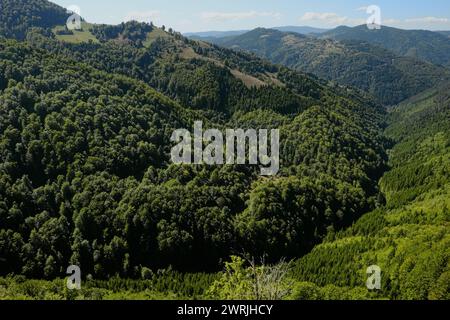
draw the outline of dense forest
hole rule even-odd
[[[296,257],[306,252],[322,239],[329,228],[341,229],[380,203],[377,181],[382,174],[387,160],[380,128],[384,120],[383,108],[354,91],[329,87],[305,75],[272,65],[250,55],[190,41],[176,34],[140,24],[129,23],[116,28],[101,26],[92,28],[93,34],[101,34],[100,43],[67,44],[49,37],[41,30],[29,30],[27,43],[2,40],[1,63],[4,76],[1,99],[2,125],[2,255],[9,258],[2,262],[2,274],[17,273],[32,277],[55,278],[70,264],[80,265],[84,272],[98,278],[139,276],[143,267],[156,270],[171,266],[182,271],[209,271],[221,269],[219,262],[234,253],[244,251],[256,255],[269,254],[273,262],[283,256]],[[243,166],[232,167],[174,166],[169,161],[171,131],[177,128],[191,128],[193,120],[206,119],[210,127],[280,127],[282,134],[282,174],[275,179],[260,180],[253,167]],[[153,31],[164,36],[151,39]]]
[[[43,28],[48,30],[55,25],[65,25],[66,21],[69,16],[66,10],[57,5],[45,0],[35,0],[31,1],[25,0],[2,0],[0,3],[0,35],[17,39],[22,40],[26,37],[27,32],[32,28],[36,27]]]
[[[63,9],[46,1],[0,1],[1,11],[0,39],[0,278],[0,299],[178,299],[183,298],[254,299],[367,299],[374,298],[443,299],[448,291],[448,210],[446,206],[448,186],[449,107],[448,87],[430,90],[387,111],[371,93],[339,84],[259,58],[252,54],[186,38],[172,30],[134,21],[114,26],[83,23],[82,30],[61,33],[68,15]],[[280,172],[276,177],[260,178],[258,167],[247,165],[219,166],[171,164],[172,131],[181,128],[189,129],[200,119],[206,128],[257,128],[280,129]],[[394,68],[401,79],[396,90],[411,83],[396,99],[408,97],[425,89],[447,71],[417,60],[429,77],[424,84],[405,72],[412,60],[406,57],[404,69]],[[383,292],[373,295],[361,283],[367,262],[380,263],[391,276]],[[80,265],[85,283],[81,292],[68,292],[61,283],[70,264]],[[279,296],[267,295],[263,287],[256,297],[251,278],[272,279],[272,273],[278,273]],[[392,57],[387,51],[359,44],[357,49],[381,60]],[[427,260],[434,263],[427,278],[417,276]],[[254,264],[254,257],[265,257],[260,265]],[[399,277],[407,277],[407,284],[400,282]]]
[[[363,266],[377,263],[382,268],[383,276],[382,297],[394,299],[420,300],[429,299],[450,299],[450,123],[450,88],[448,84],[436,89],[430,90],[401,104],[392,111],[390,124],[385,133],[398,144],[391,150],[390,164],[391,170],[384,175],[380,184],[387,199],[387,206],[364,216],[350,228],[336,233],[330,233],[324,243],[314,248],[312,252],[298,261],[294,269],[296,278],[310,283],[300,284],[299,297],[310,298],[310,292],[319,292],[331,284],[348,288],[349,292],[358,288],[365,279]]]

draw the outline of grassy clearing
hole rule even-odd
[[[99,42],[98,41],[96,37],[92,34],[90,30],[92,29],[93,24],[88,23],[86,22],[82,22],[82,30],[75,30],[71,32],[74,34],[59,34],[57,33],[65,30],[65,26],[56,26],[56,27],[52,29],[52,31],[55,35],[56,39],[57,39],[64,42],[71,43],[82,43],[91,41],[95,43]]]

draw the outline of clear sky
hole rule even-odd
[[[65,7],[75,5],[80,8],[82,16],[90,22],[98,23],[117,24],[123,21],[136,20],[148,22],[152,21],[157,25],[165,25],[181,32],[192,32],[216,30],[230,30],[251,29],[257,27],[271,27],[291,25],[304,25],[329,28],[341,25],[353,26],[365,23],[369,16],[364,9],[371,5],[378,5],[381,10],[382,25],[411,29],[450,30],[450,0],[377,0],[373,2],[361,0],[222,0],[113,0],[51,0]]]

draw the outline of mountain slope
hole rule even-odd
[[[364,25],[351,28],[343,26],[319,35],[321,39],[349,40],[358,40],[367,42],[390,50],[399,55],[416,58],[436,64],[441,65],[450,66],[450,39],[444,35],[435,32],[422,30],[403,30],[384,26],[378,30],[370,30]]]
[[[376,108],[370,114],[356,101],[330,95],[317,106],[295,116],[289,116],[269,110],[242,111],[234,115],[233,122],[242,127],[249,126],[248,120],[262,119],[257,125],[270,128],[276,119],[281,120],[283,174],[275,181],[258,179],[251,167],[183,167],[170,165],[169,159],[171,130],[192,127],[192,121],[202,117],[158,95],[144,84],[121,76],[107,74],[60,56],[12,42],[3,42],[0,58],[1,70],[9,70],[2,79],[1,104],[1,213],[0,250],[9,263],[2,265],[2,274],[18,270],[30,277],[52,277],[61,273],[64,267],[71,262],[81,265],[86,272],[101,278],[118,273],[134,278],[139,272],[139,264],[158,269],[170,265],[183,270],[215,269],[219,259],[242,247],[252,253],[270,252],[274,260],[280,255],[299,256],[318,241],[331,224],[338,230],[375,206],[377,191],[374,184],[383,169],[384,155],[378,124],[382,119]],[[266,192],[274,196],[274,207],[255,205],[267,199]],[[270,216],[272,227],[281,228],[279,233],[262,227]],[[284,191],[278,198],[273,192],[273,183]],[[308,198],[299,211],[297,205],[304,196]],[[307,214],[309,206],[316,209],[314,217]],[[277,206],[284,207],[281,211],[270,211]],[[290,212],[291,219],[286,219],[285,212]]]
[[[121,33],[99,43],[74,43],[52,40],[38,32],[31,33],[29,37],[30,43],[37,47],[49,49],[56,53],[67,55],[77,60],[88,63],[97,68],[110,72],[121,73],[144,81],[187,106],[207,112],[211,111],[220,112],[227,118],[238,109],[245,111],[260,109],[271,109],[286,114],[293,114],[317,103],[331,94],[366,101],[369,109],[374,106],[373,101],[350,88],[331,87],[322,81],[300,72],[296,72],[281,66],[274,65],[252,55],[223,48],[203,42],[189,40],[176,33],[165,32],[154,26],[149,33],[142,26],[140,39],[135,42],[128,39]],[[128,23],[120,26],[128,29]],[[101,29],[101,26],[93,28]]]
[[[314,74],[319,77],[361,89],[371,94],[384,104],[393,105],[424,90],[433,86],[449,76],[449,72],[443,68],[411,58],[401,57],[381,48],[357,41],[345,41],[339,42],[331,40],[319,40],[304,36],[267,29],[257,29],[240,36],[215,40],[216,43],[230,48],[250,51],[275,63],[282,64],[295,69]]]
[[[171,267],[183,271],[217,271],[221,260],[240,250],[255,255],[270,253],[270,260],[275,261],[283,256],[300,257],[320,241],[330,228],[339,230],[382,203],[377,183],[386,166],[385,140],[381,134],[385,113],[378,104],[349,88],[332,87],[310,76],[271,64],[252,55],[189,40],[174,32],[168,32],[150,25],[132,22],[116,26],[88,25],[88,30],[98,41],[72,41],[76,34],[61,38],[48,29],[30,30],[24,42],[1,40],[0,61],[0,220],[0,255],[8,257],[7,262],[1,261],[0,275],[6,275],[14,271],[29,277],[54,278],[64,273],[68,264],[80,265],[84,273],[99,279],[117,275],[135,279],[149,271]],[[170,162],[171,136],[174,129],[191,129],[194,120],[203,120],[205,128],[255,128],[280,129],[281,170],[277,177],[261,179],[257,166],[242,165],[236,166],[175,165]]]
[[[299,261],[296,268],[297,277],[302,281],[310,281],[316,285],[300,284],[296,296],[305,298],[306,290],[321,292],[338,291],[343,296],[364,286],[367,278],[365,272],[367,267],[374,264],[380,266],[382,271],[382,289],[377,296],[394,299],[449,299],[450,285],[450,129],[450,100],[448,85],[438,89],[430,90],[399,105],[391,114],[391,124],[385,132],[398,144],[391,150],[390,164],[392,168],[381,180],[381,186],[387,198],[387,206],[364,216],[348,230],[335,234],[330,234],[328,240],[318,246],[308,255]],[[346,289],[333,288],[329,286],[340,286]]]
[[[277,261],[282,257],[299,258],[295,270],[296,280],[313,282],[298,284],[294,297],[342,298],[368,295],[364,285],[367,265],[379,264],[383,271],[383,291],[374,297],[417,299],[448,299],[449,277],[449,185],[449,105],[448,88],[428,92],[402,104],[392,112],[390,126],[385,132],[397,146],[391,151],[390,170],[377,185],[387,167],[386,139],[383,135],[386,116],[383,108],[366,96],[348,87],[330,85],[312,76],[272,64],[253,55],[187,39],[178,34],[136,22],[117,25],[85,25],[89,37],[76,34],[58,34],[62,26],[49,23],[39,30],[28,30],[35,25],[27,22],[19,33],[1,31],[8,37],[26,40],[22,42],[0,39],[0,275],[19,274],[31,278],[53,279],[64,276],[68,265],[77,264],[87,278],[104,279],[120,276],[126,285],[144,289],[164,288],[165,293],[180,287],[183,296],[199,294],[194,288],[210,284],[214,276],[186,275],[190,286],[184,286],[183,275],[169,270],[192,271],[217,271],[229,255],[244,252],[257,257],[269,253],[268,262]],[[195,120],[203,120],[205,128],[280,128],[281,171],[276,177],[260,178],[257,167],[245,165],[233,166],[175,165],[170,162],[171,136],[174,129],[191,128]],[[6,16],[9,22],[27,16],[24,6]],[[53,283],[44,288],[31,284],[25,291],[55,291]],[[116,279],[102,285],[115,290],[121,280]],[[356,55],[376,49],[361,44]],[[0,297],[4,296],[4,286],[16,280],[1,280]],[[150,282],[131,282],[129,278],[152,278]],[[26,3],[38,7],[49,3],[30,0]],[[427,65],[411,65],[407,58],[403,69]],[[48,13],[36,11],[36,22]]]
[[[24,39],[28,30],[35,27],[49,29],[57,25],[64,25],[69,16],[70,16],[64,8],[45,0],[35,0],[31,1],[25,0],[2,0],[0,3],[0,35],[10,38]]]

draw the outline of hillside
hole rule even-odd
[[[313,74],[321,78],[334,81],[341,84],[355,87],[369,93],[378,99],[384,105],[394,105],[431,87],[449,77],[450,72],[443,68],[408,57],[401,57],[381,48],[359,41],[348,41],[320,40],[292,33],[288,33],[267,29],[257,29],[240,36],[220,39],[216,39],[215,43],[231,48],[250,51],[277,64],[282,64],[297,70]]]
[[[83,20],[82,30],[69,31],[64,26],[67,13],[60,7],[43,0],[14,1],[0,0],[0,223],[0,299],[217,299],[258,297],[249,282],[264,283],[256,276],[284,264],[280,260],[293,261],[282,282],[276,274],[267,281],[269,289],[288,287],[284,299],[450,299],[450,101],[447,69],[424,60],[442,64],[448,55],[442,35],[386,28],[369,39],[346,39],[347,27],[327,32],[328,39],[318,39],[291,32],[259,29],[234,37],[216,38],[215,44],[189,39],[169,28],[133,21],[117,25],[93,24]],[[280,129],[280,170],[276,176],[262,177],[258,165],[179,165],[171,163],[172,135],[175,129],[193,130],[194,121],[202,121],[205,129]],[[82,268],[83,290],[70,291],[61,285],[68,266],[74,264]],[[366,289],[366,267],[376,264],[382,268],[382,290],[374,293]],[[266,259],[252,271],[238,255]],[[375,43],[386,38],[386,49]],[[348,28],[359,34],[361,28]]]
[[[96,41],[69,34],[62,38],[55,34],[60,26],[29,30],[25,41],[0,40],[0,156],[0,254],[7,260],[0,260],[0,275],[15,273],[29,277],[52,279],[63,274],[69,264],[76,264],[95,279],[104,279],[116,275],[126,278],[139,278],[151,270],[174,269],[181,271],[217,271],[231,254],[244,251],[256,256],[268,252],[271,262],[283,257],[300,257],[321,241],[329,229],[340,230],[384,202],[376,183],[386,168],[385,140],[381,134],[386,114],[379,105],[352,89],[329,85],[310,76],[271,64],[254,56],[186,39],[179,34],[142,23],[131,22],[114,26],[84,24]],[[281,170],[277,177],[265,179],[258,176],[256,167],[245,165],[234,166],[174,165],[170,162],[171,136],[173,129],[184,128],[191,129],[195,120],[202,120],[207,128],[279,128],[281,132]],[[36,14],[41,12],[36,1]]]
[[[15,38],[21,40],[25,38],[28,31],[32,28],[40,28],[49,29],[57,25],[64,25],[69,15],[66,10],[57,5],[45,0],[35,0],[31,1],[27,0],[2,0],[0,3],[0,35],[10,38]]]
[[[280,68],[250,56],[219,48],[203,43],[188,40],[177,34],[172,34],[155,28],[148,32],[144,30],[137,40],[128,39],[122,35],[100,40],[101,44],[91,43],[73,44],[69,42],[58,42],[36,33],[30,35],[31,43],[37,47],[49,47],[53,52],[63,54],[109,72],[119,73],[142,80],[155,88],[188,106],[206,112],[216,112],[215,117],[219,113],[228,118],[238,109],[254,110],[256,108],[277,109],[285,114],[295,113],[303,110],[326,95],[330,90],[317,81],[299,73],[294,73],[286,68]],[[289,81],[296,81],[299,85],[295,87],[289,85]],[[123,28],[128,28],[129,24],[125,24]],[[128,59],[123,59],[124,54]]]
[[[364,216],[350,228],[345,231],[329,235],[327,240],[298,262],[296,268],[296,276],[302,281],[308,281],[315,284],[302,283],[297,289],[297,298],[320,296],[322,292],[336,292],[342,297],[355,297],[366,278],[365,267],[375,264],[382,268],[382,290],[378,297],[409,300],[436,299],[449,300],[450,284],[450,140],[450,100],[448,85],[440,88],[427,91],[401,104],[392,111],[390,118],[391,123],[385,133],[398,144],[390,151],[390,169],[381,180],[380,185],[387,199],[386,208],[380,209]]]
[[[444,35],[435,32],[423,30],[403,30],[384,26],[378,30],[369,30],[365,24],[354,28],[342,26],[319,35],[320,39],[349,40],[358,40],[367,42],[387,49],[399,55],[416,58],[439,65],[450,66],[450,39]]]
[[[199,32],[187,33],[183,35],[189,38],[196,40],[200,40],[212,42],[216,39],[231,37],[238,36],[246,33],[252,30],[239,30],[235,31],[215,31]],[[280,27],[274,27],[270,29],[286,32],[292,32],[305,35],[312,34],[319,34],[328,31],[327,29],[316,28],[307,26],[284,26]]]

